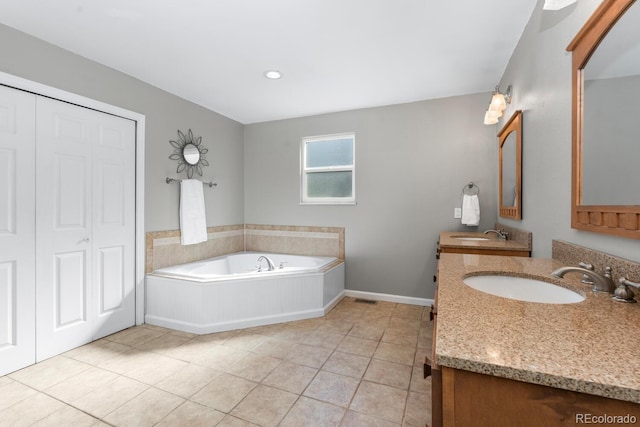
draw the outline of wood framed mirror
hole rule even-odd
[[[511,117],[503,127],[498,134],[499,146],[499,216],[516,220],[522,220],[522,111],[518,110]]]
[[[604,0],[566,49],[572,53],[572,228],[630,238],[640,239],[640,186],[637,181],[640,161],[640,121],[637,117],[640,109],[637,101],[640,96],[640,32],[636,31],[640,23],[640,6],[633,6],[635,0]]]

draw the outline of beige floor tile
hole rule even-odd
[[[410,384],[412,372],[412,366],[405,365],[376,359],[373,359],[364,376],[364,379],[369,381],[407,390]]]
[[[116,333],[108,336],[106,339],[126,345],[131,346],[139,345],[157,338],[166,333],[164,330],[156,330],[145,327],[137,326]]]
[[[337,348],[338,351],[354,354],[367,357],[372,357],[378,345],[378,341],[371,340],[360,338],[348,336],[347,335],[341,343]]]
[[[227,372],[246,379],[256,382],[260,382],[276,368],[281,363],[281,359],[274,358],[269,356],[265,356],[253,354],[249,354],[230,367],[224,370]]]
[[[332,320],[328,319],[323,323],[315,330],[334,334],[346,335],[353,328],[354,324],[353,322],[337,320]]]
[[[301,344],[295,344],[290,349],[288,354],[286,355],[286,359],[290,362],[314,368],[318,368],[322,366],[331,354],[332,350]]]
[[[291,362],[283,361],[280,365],[263,380],[263,384],[284,390],[292,393],[301,394],[314,377],[318,371],[317,369],[292,363]]]
[[[93,367],[81,372],[73,377],[60,382],[45,390],[47,394],[68,403],[72,403],[94,390],[118,378],[118,374],[98,368]]]
[[[217,343],[212,343],[195,339],[191,339],[180,346],[165,350],[161,353],[168,357],[189,362],[195,361],[208,351],[220,344]]]
[[[160,427],[174,427],[178,426],[199,427],[208,427],[217,425],[225,416],[225,414],[210,408],[190,401],[186,401],[163,419],[155,426]]]
[[[404,419],[403,422],[403,427],[423,427],[427,424],[431,425],[431,409],[430,400],[427,400],[426,395],[417,393],[410,392],[407,401]]]
[[[232,331],[227,331],[208,334],[199,335],[194,338],[195,340],[212,343],[213,344],[222,344],[228,340],[228,339],[237,335],[242,331],[240,330],[230,330]]]
[[[178,397],[164,391],[153,388],[150,388],[127,402],[106,416],[104,420],[109,423],[119,426],[152,426],[161,420],[184,402],[184,399]]]
[[[328,349],[333,351],[338,346],[345,337],[344,335],[338,334],[334,334],[317,330],[310,333],[302,342],[304,344],[316,346]]]
[[[279,427],[299,427],[303,426],[324,427],[339,426],[344,415],[345,409],[331,404],[304,397],[301,397],[296,403],[280,424]]]
[[[250,351],[266,340],[268,338],[264,335],[256,334],[252,333],[242,332],[227,339],[222,345],[246,351]]]
[[[220,423],[215,426],[218,427],[261,427],[256,424],[251,423],[247,421],[234,417],[230,415],[226,415]]]
[[[256,383],[223,373],[190,398],[193,401],[225,413],[228,413],[258,385]]]
[[[142,350],[164,354],[166,351],[174,349],[180,346],[190,340],[190,338],[180,336],[172,334],[166,333],[156,338],[151,340],[145,341],[139,344],[135,344],[134,347]]]
[[[49,415],[45,418],[31,425],[34,427],[58,427],[62,426],[85,427],[105,427],[109,426],[98,419],[87,414],[70,406],[65,405]]]
[[[355,378],[323,371],[320,371],[313,380],[302,395],[344,407],[348,406],[359,384],[359,380]]]
[[[322,370],[357,378],[362,378],[371,360],[370,358],[342,352],[336,350],[329,358],[323,366]]]
[[[275,338],[268,338],[267,340],[260,344],[252,350],[252,353],[269,356],[281,359],[284,359],[288,354],[292,344],[287,341]]]
[[[413,366],[416,349],[415,347],[406,346],[381,342],[378,346],[373,356],[373,358],[399,363],[411,366]]]
[[[346,415],[342,423],[342,427],[398,427],[402,425],[399,423],[395,423],[379,418],[369,415],[363,414],[350,410],[348,410]]]
[[[149,386],[134,380],[121,376],[101,387],[96,389],[72,403],[76,407],[98,418],[102,418],[149,388]]]
[[[199,365],[209,367],[220,370],[224,370],[230,368],[231,366],[239,361],[250,353],[246,351],[218,345],[213,347],[209,350],[203,353],[192,362]]]
[[[415,392],[429,395],[429,401],[430,403],[431,389],[431,376],[425,379],[423,373],[423,368],[421,365],[420,367],[414,366],[413,368],[411,381],[409,389],[413,392]]]
[[[1,411],[0,412],[0,424],[8,426],[15,427],[30,426],[37,422],[41,421],[65,406],[64,404],[42,393],[38,393],[28,397]]]
[[[187,365],[187,362],[174,359],[157,353],[143,352],[131,359],[126,363],[122,365],[123,369],[120,373],[143,383],[153,385],[166,378]],[[108,362],[103,368],[108,369]]]
[[[370,325],[363,325],[357,324],[349,331],[349,336],[355,337],[372,340],[380,340],[386,328],[382,326]]]
[[[397,423],[401,423],[403,418],[407,396],[407,391],[384,385],[372,383],[367,381],[362,381],[357,391],[349,408],[361,413],[371,414],[389,421]]]
[[[83,371],[91,368],[91,365],[60,355],[54,357],[11,374],[9,376],[18,380],[24,384],[39,390],[43,390],[74,376]]]
[[[231,411],[231,415],[235,416],[244,420],[265,426],[276,426],[284,417],[296,401],[298,399],[298,395],[263,385],[259,385]]]
[[[119,356],[132,350],[132,347],[112,341],[104,340],[99,340],[63,354],[66,356],[82,362],[96,366],[107,361],[108,360]]]
[[[409,318],[407,319],[421,320],[422,318],[423,307],[419,306],[403,304],[398,304],[392,313],[392,317]]]
[[[189,364],[156,384],[155,387],[185,398],[189,398],[221,374],[221,372],[210,368],[193,364]]]
[[[0,387],[7,385],[14,382],[14,380],[13,380],[7,376],[0,376]]]
[[[429,349],[423,348],[417,348],[416,353],[414,359],[414,366],[417,367],[421,367],[424,365],[425,359],[426,358],[432,359],[432,352],[430,348]]]
[[[405,331],[399,331],[395,329],[391,328],[387,328],[384,333],[381,339],[382,342],[414,347],[416,347],[418,339],[418,335],[416,331],[409,334],[405,333]]]
[[[421,326],[421,321],[416,319],[411,319],[396,317],[391,317],[388,327],[395,329],[399,331],[406,331],[406,333],[417,333]]]
[[[7,377],[2,377],[7,379],[0,388],[0,411],[1,411],[31,396],[35,395],[37,391],[18,382],[14,381]]]

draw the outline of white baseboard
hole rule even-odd
[[[349,290],[345,290],[344,295],[348,297],[360,298],[381,301],[400,303],[414,305],[425,306],[429,306],[434,303],[433,299],[422,298],[402,296],[387,294],[367,292],[361,291]]]

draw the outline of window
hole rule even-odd
[[[301,146],[301,204],[355,204],[355,133],[308,137],[303,138]]]

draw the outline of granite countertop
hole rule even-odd
[[[441,248],[455,248],[478,249],[504,250],[531,251],[531,241],[525,242],[521,241],[500,239],[493,233],[486,235],[480,232],[470,232],[458,231],[456,232],[441,232],[439,238],[439,244]],[[457,236],[476,238],[487,238],[487,240],[466,240],[455,237]]]
[[[637,327],[640,323],[640,304],[627,304],[611,301],[611,294],[593,293],[589,285],[580,284],[581,274],[569,273],[562,279],[551,278],[550,272],[564,265],[552,259],[456,254],[442,254],[439,263],[438,281],[436,361],[439,365],[606,397],[640,403],[640,341],[637,337]],[[462,278],[480,273],[517,275],[524,277],[541,278],[577,291],[587,298],[583,302],[572,304],[548,304],[517,301],[490,295],[464,285]]]

